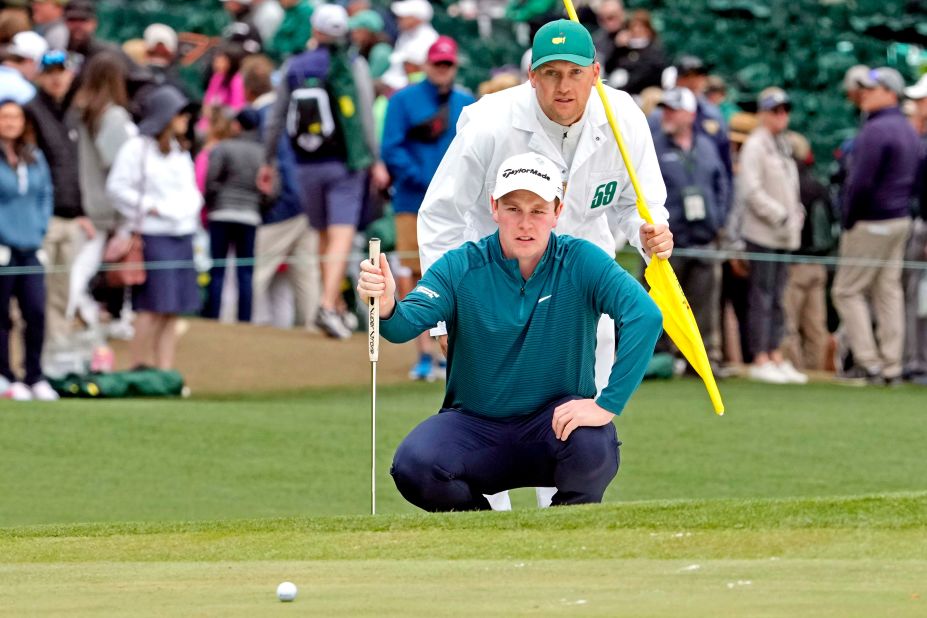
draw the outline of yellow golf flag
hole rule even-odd
[[[724,407],[695,318],[671,265],[666,260],[653,256],[645,271],[645,278],[650,287],[650,295],[663,313],[663,325],[666,332],[704,382],[715,412],[723,416]],[[636,207],[641,217],[649,224],[653,221],[639,185],[635,171],[610,106],[601,80],[597,80],[596,88],[621,156],[629,174],[629,178],[636,195]],[[575,22],[579,21],[571,0],[563,0],[570,19]]]

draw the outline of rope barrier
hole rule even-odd
[[[672,257],[688,257],[720,262],[735,259],[751,262],[778,262],[792,264],[819,264],[830,267],[853,266],[880,268],[891,266],[900,267],[904,270],[922,271],[927,270],[927,261],[905,260],[886,260],[871,258],[841,258],[837,256],[819,256],[784,253],[761,253],[736,250],[682,248],[674,248]],[[246,259],[230,258],[214,260],[210,258],[195,258],[191,260],[168,260],[144,262],[144,268],[148,270],[167,270],[193,268],[204,272],[213,267],[234,267],[238,265],[255,265],[266,258],[284,264],[305,264],[316,265],[329,261],[347,259],[349,264],[360,263],[365,257],[361,252],[352,252],[347,254],[325,256],[291,255],[280,260],[280,254],[265,254]],[[70,265],[54,265],[49,267],[35,266],[0,266],[0,276],[39,274],[62,274],[71,272]],[[98,272],[118,270],[123,267],[116,263],[104,263],[99,266]],[[404,258],[419,257],[417,252],[394,252],[389,255]],[[623,256],[639,255],[634,248],[625,248],[618,253]]]

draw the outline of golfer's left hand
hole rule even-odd
[[[641,245],[645,252],[650,256],[655,255],[662,259],[667,259],[671,256],[674,245],[673,240],[673,236],[667,224],[661,223],[652,224],[646,223],[640,227],[640,235]]]
[[[552,421],[552,427],[557,439],[565,442],[574,430],[580,426],[599,427],[611,422],[615,415],[599,406],[593,399],[577,399],[565,403],[555,408]]]

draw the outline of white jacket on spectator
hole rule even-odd
[[[390,67],[380,79],[387,85],[395,90],[400,89],[408,85],[408,79],[404,67],[406,60],[415,64],[425,64],[428,50],[437,39],[439,35],[430,23],[423,23],[412,30],[400,33],[397,39],[390,57]]]
[[[800,245],[805,213],[800,197],[798,171],[788,146],[784,141],[784,137],[777,138],[765,128],[757,127],[745,142],[740,155],[740,176],[738,186],[741,193],[741,235],[745,240],[769,249],[786,250],[797,250]]]
[[[610,254],[616,253],[619,239],[624,235],[636,248],[640,246],[639,228],[644,222],[635,209],[635,195],[597,93],[592,93],[586,106],[585,123],[569,170],[560,149],[554,146],[537,117],[536,93],[529,82],[485,97],[464,109],[458,122],[456,136],[444,157],[429,187],[419,212],[418,233],[422,270],[426,270],[445,253],[468,241],[475,241],[494,232],[497,227],[491,216],[490,197],[499,165],[509,156],[533,151],[550,158],[565,172],[566,186],[563,211],[555,232],[589,240]],[[667,223],[668,214],[664,206],[666,192],[646,117],[627,93],[605,87],[654,222]],[[610,186],[612,198],[596,200],[596,194]]]
[[[203,199],[195,183],[193,162],[189,154],[175,143],[167,155],[162,154],[155,139],[145,136],[138,136],[131,139],[119,150],[108,177],[106,188],[113,205],[126,220],[126,224],[130,229],[147,235],[178,236],[193,234],[197,228]],[[143,212],[140,228],[135,230],[139,218],[139,206]]]

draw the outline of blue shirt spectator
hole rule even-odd
[[[475,101],[474,97],[456,86],[443,94],[429,79],[400,90],[391,98],[387,111],[381,149],[382,157],[393,179],[393,207],[395,212],[417,212],[432,178],[443,156],[456,134],[456,124],[463,108]]]

